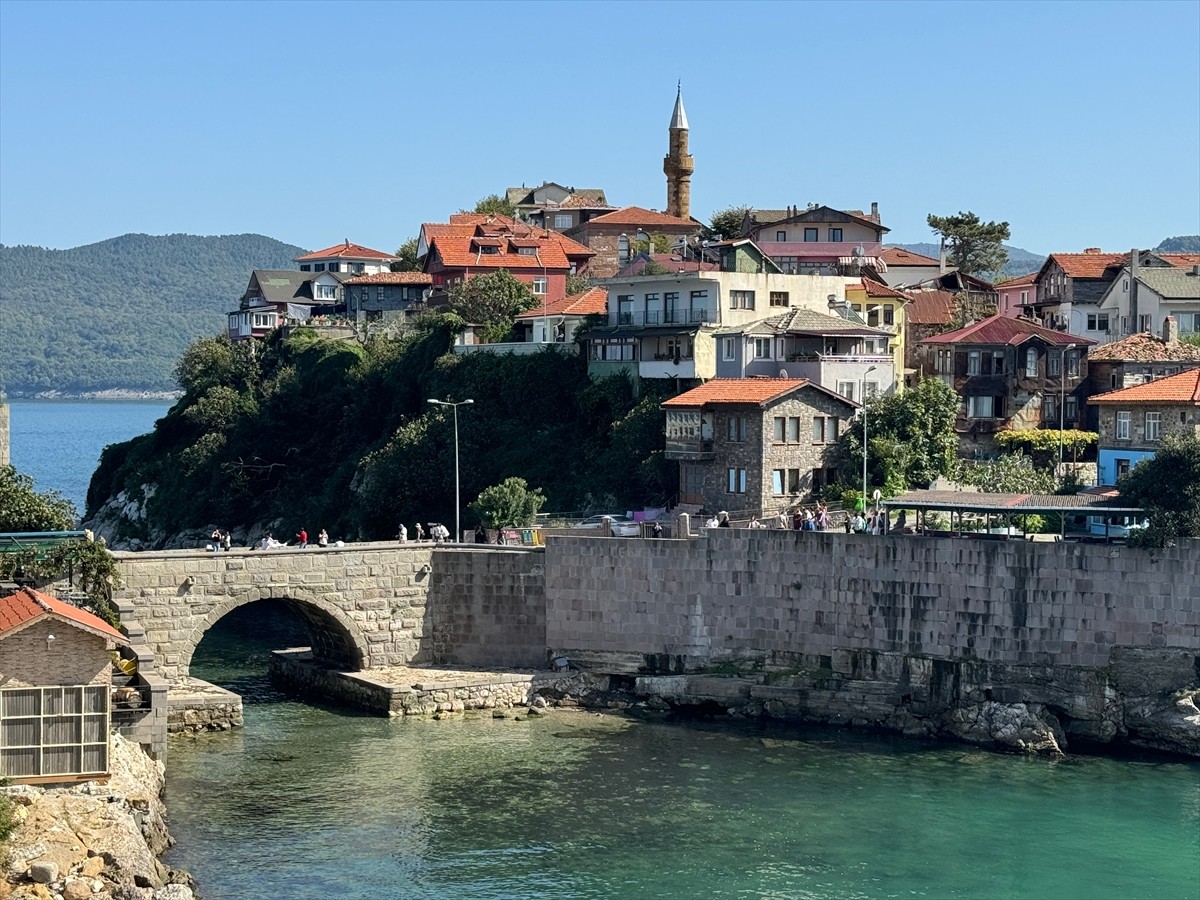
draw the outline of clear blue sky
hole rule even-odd
[[[676,81],[682,78],[695,160],[691,213],[701,218],[735,203],[774,207],[812,202],[863,210],[876,200],[895,243],[931,240],[925,216],[967,210],[1012,224],[1012,244],[1039,252],[1150,246],[1169,235],[1200,233],[1200,2],[669,3],[125,3],[0,0],[0,243],[71,247],[129,232],[215,234],[259,232],[312,250],[348,239],[390,251],[418,229],[509,185],[554,182],[605,189],[610,202],[664,208],[663,158]]]

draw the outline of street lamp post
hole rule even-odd
[[[865,370],[862,381],[863,442],[863,483],[862,500],[864,517],[867,509],[867,462],[868,444],[866,394],[865,387],[866,381],[866,377],[870,372],[875,371],[877,367],[873,365]]]
[[[1076,348],[1076,343],[1069,343],[1062,348],[1060,359],[1060,405],[1059,454],[1059,466],[1060,476],[1064,464],[1063,453],[1063,432],[1065,428],[1065,385],[1067,374],[1067,368],[1065,362],[1066,353]]]
[[[453,411],[454,433],[455,500],[455,527],[454,541],[458,542],[461,538],[460,515],[460,492],[459,447],[457,409],[462,405],[470,405],[474,403],[474,399],[466,399],[458,402],[444,401],[430,398],[427,402],[432,405],[443,407],[451,407]]]

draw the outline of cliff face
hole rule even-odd
[[[3,790],[17,805],[19,825],[10,841],[5,879],[0,884],[0,895],[15,898],[47,897],[46,888],[66,898],[92,897],[96,900],[186,900],[193,896],[188,874],[170,871],[156,859],[173,844],[167,830],[163,800],[164,772],[162,763],[151,760],[137,745],[114,733],[111,745],[112,776],[107,783],[91,782],[63,788],[16,785]]]

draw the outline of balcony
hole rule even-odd
[[[673,358],[668,360],[643,360],[638,363],[638,372],[640,377],[662,379],[674,378],[693,379],[697,377],[696,361],[692,358],[682,358],[677,361]],[[703,377],[711,377],[715,373],[710,371]]]
[[[711,461],[715,459],[715,451],[713,441],[709,439],[705,440],[695,439],[691,440],[673,439],[665,440],[664,455],[665,459],[677,461]]]
[[[687,310],[675,310],[664,313],[654,312],[618,312],[616,324],[622,326],[649,327],[679,325],[701,325],[716,320],[709,309],[702,308]]]
[[[856,242],[852,241],[834,242],[779,242],[760,239],[757,244],[763,252],[770,256],[796,257],[802,260],[811,259],[832,259],[855,256],[854,251],[860,246],[863,250],[862,257],[874,258],[882,254],[883,246],[882,242]]]

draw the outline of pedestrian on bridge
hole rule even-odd
[[[306,530],[302,527],[296,535],[299,549],[305,549],[308,544],[308,536]]]

